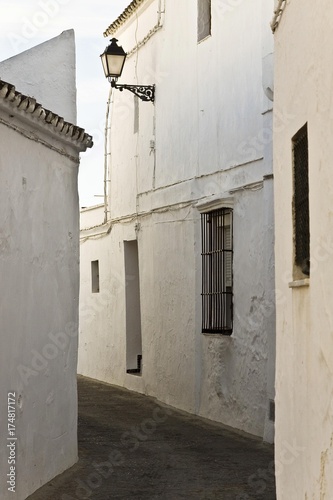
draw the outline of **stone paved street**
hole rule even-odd
[[[273,468],[273,447],[251,437],[232,432],[222,426],[158,404],[154,399],[92,380],[79,377],[79,463],[30,496],[29,500],[123,499],[151,500],[156,499],[175,500],[179,499],[224,500],[271,500],[276,499]]]

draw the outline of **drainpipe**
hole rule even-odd
[[[109,181],[108,176],[108,172],[109,158],[110,152],[108,151],[109,141],[109,121],[110,111],[112,92],[112,87],[110,86],[109,94],[107,104],[106,116],[105,127],[104,153],[104,224],[106,224],[108,220],[108,183]]]
[[[110,181],[108,178],[108,167],[109,161],[108,156],[110,156],[111,152],[108,152],[109,138],[109,121],[110,109],[112,93],[112,87],[110,87],[109,96],[107,103],[106,119],[105,132],[105,141],[104,164],[104,223],[107,223],[108,217],[108,184]],[[127,58],[128,57],[137,52],[139,48],[145,44],[163,25],[162,18],[162,14],[165,13],[165,0],[159,0],[158,7],[158,16],[156,25],[151,29],[144,39],[139,42],[137,42],[135,47],[127,54]],[[162,8],[162,1],[163,3],[163,11]],[[110,216],[111,219],[111,213]]]
[[[136,44],[134,48],[128,52],[127,57],[129,57],[135,53],[136,53],[139,48],[146,44],[149,39],[160,29],[163,27],[162,14],[166,13],[165,12],[165,0],[159,0],[158,7],[158,16],[156,25],[151,29],[143,39],[136,43]]]

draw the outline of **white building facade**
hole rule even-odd
[[[311,1],[294,0],[290,2],[278,2],[283,9],[274,19],[275,41],[274,153],[276,247],[277,331],[276,408],[276,467],[278,499],[331,499],[333,490],[333,340],[333,292],[330,280],[333,275],[332,215],[333,211],[332,147],[332,77],[333,41],[332,31],[333,5],[327,0],[315,5]]]
[[[111,103],[107,185],[109,195],[106,205],[85,209],[81,214],[81,302],[78,370],[81,374],[153,396],[170,405],[273,441],[274,429],[275,298],[274,289],[272,138],[272,61],[273,39],[269,24],[274,3],[258,0],[233,5],[215,0],[194,2],[189,0],[134,0],[124,12],[106,31],[107,36],[117,38],[128,54],[121,83],[156,85],[155,102],[143,102],[129,92],[114,90]]]
[[[42,76],[38,74],[45,55],[49,56],[50,49],[56,60],[61,59],[70,72],[65,74],[75,90],[75,48],[74,33],[70,31],[32,50],[35,55],[35,75],[26,80],[32,86],[29,94],[0,79],[0,263],[2,286],[0,301],[1,335],[0,363],[1,369],[0,393],[1,397],[0,411],[1,437],[0,470],[1,474],[0,497],[4,500],[15,498],[23,500],[44,484],[77,462],[77,390],[76,386],[79,280],[79,208],[77,184],[79,153],[92,145],[92,138],[75,125],[76,107],[75,96],[69,100],[66,85],[61,88],[61,77],[57,82],[63,93],[67,116],[74,118],[73,124],[37,102],[39,94],[44,92],[51,99],[54,74],[49,72],[50,84],[40,91]],[[0,64],[2,74],[11,75],[11,83],[15,81],[25,59],[20,55]]]

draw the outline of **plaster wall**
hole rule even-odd
[[[3,291],[0,300],[1,334],[0,364],[1,368],[1,388],[0,423],[3,430],[0,448],[0,469],[2,477],[0,495],[3,500],[14,498],[23,499],[55,476],[74,464],[77,459],[77,400],[76,377],[79,280],[79,253],[78,249],[79,227],[77,181],[78,165],[71,160],[34,141],[30,140],[1,124],[0,141],[0,206],[1,220],[0,243],[0,263]],[[7,490],[6,475],[9,471],[7,440],[7,392],[15,392],[16,406],[16,495]],[[46,139],[55,147],[59,144],[35,129],[35,137]],[[0,116],[7,118],[5,110],[0,109]]]
[[[71,123],[76,124],[76,75],[75,42],[74,30],[67,30],[58,36],[10,58],[4,61],[0,62],[0,78],[11,83],[13,82],[20,92],[33,97],[46,108],[55,112]]]
[[[126,374],[126,318],[125,287],[126,281],[124,261],[124,241],[136,240],[136,232],[132,224],[118,224],[112,228],[111,234],[107,234],[107,229],[95,228],[94,232],[90,232],[91,238],[87,240],[87,235],[81,232],[81,263],[80,286],[80,320],[78,372],[92,378],[107,381],[139,392],[143,392],[142,378]],[[91,263],[95,260],[99,260],[100,293],[92,293],[91,280]],[[98,222],[104,218],[104,207],[97,207],[93,211]],[[81,214],[81,226],[85,227],[86,211]]]
[[[0,298],[1,338],[0,361],[1,371],[0,396],[0,422],[3,438],[0,445],[1,499],[24,499],[44,484],[77,462],[77,398],[76,379],[79,287],[79,208],[77,182],[80,147],[54,133],[51,127],[36,120],[5,102],[0,104],[0,270],[2,282],[2,293]],[[16,86],[17,90],[34,97],[44,106],[72,121],[76,121],[75,58],[74,32],[70,30],[55,38],[0,64],[1,77]],[[9,471],[7,440],[7,392],[15,392],[16,418],[16,493],[7,490],[6,475]]]
[[[332,307],[333,295],[331,281],[333,275],[332,242],[332,195],[333,184],[331,172],[332,144],[332,86],[333,74],[331,62],[333,57],[332,33],[333,5],[326,0],[315,6],[311,1],[295,0],[287,4],[275,36],[275,50],[274,151],[276,250],[277,322],[276,425],[277,498],[309,499],[330,498],[333,490],[333,409],[332,404],[333,386]],[[291,139],[307,121],[308,124],[309,159],[310,251],[310,282],[308,287],[289,288],[288,283],[292,281],[293,251],[292,195],[293,196]]]
[[[80,227],[83,229],[87,229],[99,225],[103,223],[105,214],[104,213],[104,204],[102,205],[100,204],[82,209],[80,215]]]
[[[80,321],[79,373],[155,396],[166,403],[246,431],[273,441],[273,432],[268,423],[268,398],[274,396],[274,364],[269,345],[274,342],[274,283],[272,157],[270,151],[272,138],[270,104],[263,88],[263,33],[269,38],[269,19],[261,18],[261,0],[224,10],[221,2],[212,2],[212,36],[197,44],[197,12],[188,1],[168,0],[161,18],[162,27],[135,53],[127,59],[121,82],[156,84],[156,104],[139,102],[139,131],[134,133],[135,107],[131,93],[114,91],[111,130],[110,199],[111,209],[110,232],[98,237],[91,231],[81,231],[81,305],[90,304]],[[235,326],[232,338],[201,334],[201,263],[200,204],[226,199],[232,199],[234,210],[234,249]],[[137,239],[139,252],[143,370],[140,377],[126,374],[125,286],[123,240]],[[143,15],[134,16],[116,35],[125,50],[131,50],[135,42],[135,32],[139,41],[157,23],[159,6],[164,10],[164,2],[148,1]],[[90,261],[101,259],[101,280],[105,293],[103,298],[91,293]],[[81,228],[88,227],[83,211]],[[268,390],[268,377],[272,395]]]

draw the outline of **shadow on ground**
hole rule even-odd
[[[53,480],[30,496],[28,500],[78,500],[89,499],[110,500],[114,499],[163,500],[193,499],[208,500],[276,500],[273,459],[273,447],[251,437],[232,432],[222,426],[159,404],[154,399],[116,387],[79,376],[79,463]]]

